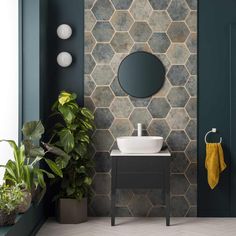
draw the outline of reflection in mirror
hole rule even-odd
[[[144,98],[149,97],[153,95],[159,91],[162,87],[164,83],[165,77],[165,68],[162,62],[154,55],[147,52],[134,52],[123,59],[119,67],[118,74],[118,78],[120,85],[125,92],[131,96],[139,98]]]

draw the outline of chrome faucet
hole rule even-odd
[[[137,125],[137,134],[139,137],[142,136],[142,125],[143,124],[139,123]]]

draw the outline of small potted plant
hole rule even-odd
[[[69,159],[66,159],[62,156],[57,157],[55,161],[61,169],[63,174],[63,179],[58,179],[60,188],[58,196],[57,218],[60,223],[79,223],[87,220],[87,199],[90,197],[91,191],[90,187],[92,182],[90,175],[93,164],[92,158],[89,154],[89,147],[91,144],[91,137],[94,126],[94,117],[88,109],[80,107],[76,100],[77,97],[75,93],[71,93],[62,91],[59,96],[52,109],[54,115],[59,115],[60,119],[59,123],[55,124],[54,128],[53,139],[55,141],[54,146],[58,147],[68,154]]]
[[[4,184],[5,185],[0,186],[0,226],[13,225],[15,222],[16,217],[18,212],[18,208],[21,203],[23,199],[23,194],[19,186],[17,185],[12,186],[8,186]]]

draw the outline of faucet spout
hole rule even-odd
[[[143,124],[139,123],[137,125],[137,134],[139,137],[142,136],[142,125]]]

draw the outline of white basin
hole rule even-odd
[[[117,139],[117,143],[119,150],[123,153],[138,153],[156,153],[160,152],[161,149],[163,145],[163,137],[157,136],[125,136],[123,137],[118,137]]]

